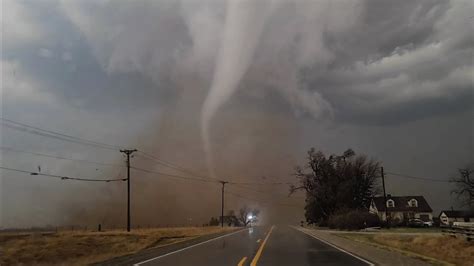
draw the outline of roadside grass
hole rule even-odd
[[[360,232],[381,233],[411,233],[415,234],[422,233],[442,233],[442,228],[436,227],[423,228],[421,227],[393,227],[389,229],[385,228],[384,228],[368,230],[359,230]],[[357,231],[352,230],[332,229],[328,227],[324,227],[313,225],[309,225],[305,228],[310,228],[318,230],[334,231],[347,232],[359,232],[356,230]]]
[[[402,235],[378,233],[374,234],[348,233],[335,234],[348,239],[395,251],[400,252],[406,255],[422,259],[436,265],[467,265],[472,266],[474,263],[474,243],[458,238],[442,235]]]
[[[393,227],[395,228],[385,229],[381,229],[376,232],[387,233],[441,233],[442,231],[442,229],[438,227],[423,228],[405,227]]]
[[[185,227],[183,228],[166,228],[136,229],[129,233],[117,230],[101,232],[81,231],[62,231],[50,233],[4,233],[0,234],[0,265],[78,265],[85,265],[109,259],[120,256],[134,253],[147,248],[167,245],[195,238],[204,235],[217,233],[234,230],[237,228],[205,227]]]

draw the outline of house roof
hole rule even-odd
[[[432,212],[431,208],[423,196],[387,196],[387,202],[390,198],[395,202],[394,207],[387,208],[387,211],[394,212],[412,211],[421,212]],[[384,197],[382,196],[380,197],[374,197],[373,199],[377,210],[381,211],[385,211]],[[408,202],[412,199],[417,199],[418,207],[409,207]]]
[[[440,212],[440,216],[443,213],[447,214],[445,215],[451,218],[469,218],[474,217],[474,211],[470,211],[452,210],[444,210]]]

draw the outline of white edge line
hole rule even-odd
[[[150,259],[133,264],[135,266],[141,265],[149,262],[155,260],[174,254],[191,248],[210,242],[218,239],[222,238],[239,233],[249,229],[248,228],[237,231],[217,237],[198,243],[181,249],[173,251],[169,253],[164,254]]]
[[[311,234],[300,229],[292,226],[294,229],[299,231],[320,241],[326,244],[343,252],[364,262],[371,266],[374,266],[375,264],[354,254],[335,245],[329,242]]]

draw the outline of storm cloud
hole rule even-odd
[[[2,110],[4,117],[100,141],[144,147],[158,155],[204,174],[208,173],[201,136],[203,107],[212,90],[222,93],[211,108],[213,115],[209,127],[210,152],[216,159],[214,175],[262,181],[261,175],[292,181],[292,166],[304,163],[304,152],[312,146],[336,153],[350,147],[382,161],[393,172],[447,179],[466,163],[473,160],[472,124],[474,71],[472,59],[474,50],[473,17],[474,8],[471,1],[444,1],[420,0],[403,2],[366,0],[354,1],[306,1],[290,0],[240,1],[236,8],[242,17],[233,21],[229,17],[234,1],[47,1],[3,1]],[[55,184],[38,195],[49,194],[47,202],[58,209],[42,205],[35,210],[24,189],[39,184],[3,178],[2,201],[5,224],[12,224],[21,217],[24,225],[46,209],[55,217],[84,205],[82,200],[67,200],[69,191],[77,189],[72,185],[59,192]],[[195,216],[201,223],[219,209],[213,202],[202,214],[193,213],[194,187],[161,182],[156,196],[148,181],[141,181],[137,206],[151,200],[171,202],[157,207],[169,220],[156,215],[160,223],[180,221],[187,216]],[[120,161],[119,156],[18,134],[8,128],[2,131],[2,145],[66,154],[97,160]],[[449,193],[450,187],[437,184],[422,184],[417,181],[388,179],[392,194],[421,194],[426,196],[436,210],[455,204]],[[21,167],[36,167],[37,161],[4,153],[1,164]],[[47,161],[53,170],[88,175],[97,174],[72,165]],[[105,188],[91,193],[91,198],[108,199],[112,205],[123,191]],[[268,206],[268,214],[291,221],[302,212],[287,210],[280,212]],[[285,194],[288,188],[261,188],[273,193]],[[64,218],[65,223],[84,215],[75,210],[72,218]],[[177,199],[171,191],[181,190],[186,197]],[[117,175],[117,171],[108,169],[100,173]],[[235,199],[229,203],[238,206],[242,200]],[[90,213],[88,222],[95,221],[95,214]],[[46,216],[40,223],[53,223]],[[224,73],[223,81],[217,78],[219,71]],[[152,168],[156,166],[139,162],[144,167]],[[18,199],[17,209],[9,205]],[[146,223],[146,211],[139,218]],[[212,203],[213,194],[204,198]],[[233,87],[223,94],[223,87]],[[170,205],[181,211],[177,215]],[[124,215],[118,211],[110,217]],[[82,185],[81,191],[91,189]]]

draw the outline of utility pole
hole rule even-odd
[[[224,225],[224,194],[225,184],[229,182],[224,181],[220,181],[221,185],[222,183],[222,187],[221,204],[221,227],[225,226]]]
[[[137,151],[136,149],[131,150],[125,149],[124,150],[120,150],[120,152],[126,154],[127,158],[126,164],[127,166],[127,232],[130,232],[131,227],[131,223],[130,204],[130,158],[131,154]]]
[[[385,190],[385,179],[384,170],[382,166],[381,169],[381,174],[383,186],[384,200],[384,206],[386,218],[387,225],[389,226],[388,212],[387,207],[386,188]]]

